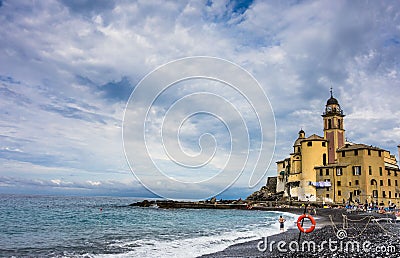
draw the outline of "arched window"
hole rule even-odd
[[[374,179],[371,180],[371,185],[373,185],[377,186],[377,181]]]

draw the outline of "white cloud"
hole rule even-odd
[[[266,91],[275,112],[277,127],[277,144],[275,159],[281,159],[287,155],[301,127],[309,134],[322,134],[321,114],[331,86],[347,116],[345,122],[347,136],[353,141],[381,146],[396,154],[396,145],[400,143],[399,125],[399,89],[400,6],[395,2],[306,1],[297,3],[255,1],[245,12],[234,12],[234,4],[227,1],[217,1],[207,5],[199,1],[178,2],[150,1],[124,2],[99,2],[95,5],[53,1],[30,2],[4,1],[0,9],[0,77],[0,96],[1,157],[8,162],[0,170],[1,175],[11,175],[15,169],[19,176],[50,181],[72,174],[84,184],[103,182],[115,176],[122,181],[132,179],[122,151],[121,127],[124,103],[111,97],[102,86],[109,84],[115,89],[124,76],[134,85],[149,72],[158,66],[175,59],[193,55],[207,55],[225,58],[241,65],[252,73]],[[211,123],[189,124],[185,126],[187,139],[210,127]],[[236,99],[227,97],[243,110],[247,110]],[[193,104],[214,105],[211,100]],[[275,174],[273,163],[269,175]],[[93,177],[97,173],[101,174],[101,180]],[[159,102],[159,108],[161,113],[164,102]],[[220,112],[227,112],[221,105]],[[223,163],[223,156],[217,162]],[[177,113],[184,112],[182,107]]]

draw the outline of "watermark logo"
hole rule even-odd
[[[342,239],[343,239],[347,237],[347,231],[343,229],[339,229],[336,233],[336,237],[341,240]]]
[[[275,250],[281,253],[296,252],[312,252],[312,253],[325,251],[334,252],[357,253],[396,253],[396,247],[392,245],[379,245],[375,246],[369,241],[358,241],[354,240],[342,241],[332,240],[331,238],[318,242],[310,240],[302,241],[303,242],[293,241],[288,242],[282,240],[277,242],[273,240],[269,241],[268,237],[264,237],[257,243],[257,249],[261,252],[274,252]]]
[[[190,198],[205,199],[216,195],[228,188],[239,178],[244,181],[246,187],[253,187],[258,184],[265,174],[271,162],[275,146],[275,121],[272,109],[266,93],[252,75],[240,66],[222,59],[211,57],[191,57],[173,61],[159,67],[144,77],[134,89],[126,105],[123,122],[123,140],[125,155],[134,176],[148,189],[159,196],[171,199],[182,198]]]

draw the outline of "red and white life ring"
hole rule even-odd
[[[310,215],[306,214],[304,214],[300,216],[297,221],[297,226],[300,231],[306,233],[310,233],[315,229],[316,223],[315,219]],[[310,228],[306,229],[303,228],[301,224],[301,222],[306,218],[310,220],[312,224]]]

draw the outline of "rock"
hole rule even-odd
[[[149,207],[155,202],[151,202],[147,200],[143,200],[145,201],[133,203],[128,206],[131,206],[145,207]]]

